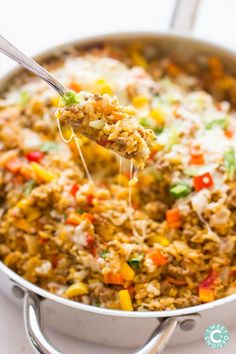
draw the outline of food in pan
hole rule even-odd
[[[56,116],[59,121],[72,127],[74,132],[84,135],[98,144],[117,153],[121,156],[127,159],[132,159],[137,166],[143,167],[150,154],[150,148],[155,139],[155,135],[151,129],[145,129],[138,121],[135,116],[137,111],[132,107],[121,106],[115,96],[88,93],[83,91],[79,93],[73,91],[69,91],[62,97],[57,111]]]
[[[73,49],[62,57],[44,64],[68,88],[78,92],[85,91],[103,97],[115,95],[123,106],[133,105],[136,109],[135,120],[146,129],[151,129],[156,136],[143,170],[139,170],[127,160],[84,137],[73,139],[71,127],[59,121],[64,142],[60,136],[55,115],[59,98],[42,82],[28,75],[21,75],[2,96],[0,103],[0,190],[1,196],[0,257],[5,264],[27,280],[57,295],[87,304],[112,309],[148,311],[175,309],[212,301],[236,292],[236,269],[235,254],[236,232],[236,174],[235,145],[236,124],[234,109],[236,98],[236,80],[225,73],[218,58],[200,58],[199,63],[188,62],[183,66],[159,55],[159,49],[151,45],[144,48],[138,45],[131,47],[107,44],[83,50]],[[136,178],[136,183],[129,183]]]

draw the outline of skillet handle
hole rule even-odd
[[[178,318],[174,317],[170,318],[165,318],[155,329],[143,347],[142,347],[137,351],[133,354],[157,354],[161,352],[165,347],[168,342],[174,333],[177,327],[178,323]]]
[[[174,11],[172,16],[170,25],[170,29],[177,31],[185,32],[189,32],[193,29],[195,21],[197,15],[197,11],[199,7],[200,3],[201,0],[176,0]]]
[[[29,291],[25,293],[24,302],[24,320],[28,338],[32,345],[35,353],[40,354],[64,354],[58,350],[53,346],[50,343],[45,335],[42,321],[41,310],[41,301],[39,296]]]

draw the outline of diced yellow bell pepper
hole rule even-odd
[[[31,222],[39,218],[41,214],[39,210],[40,209],[38,209],[34,207],[28,207],[26,211],[27,216],[27,220],[30,222]]]
[[[131,55],[134,65],[143,67],[145,70],[148,66],[148,64],[146,60],[140,52],[136,49],[134,49],[133,51],[132,49]]]
[[[25,235],[25,239],[28,251],[30,255],[34,255],[38,253],[39,247],[38,239],[37,236],[27,235],[29,234]]]
[[[60,99],[60,96],[54,96],[50,98],[51,103],[54,107],[58,107]]]
[[[70,286],[69,287],[65,292],[65,295],[70,298],[70,297],[74,297],[76,296],[88,294],[88,288],[87,284],[86,284],[82,282],[78,282]]]
[[[215,297],[214,290],[209,288],[200,287],[199,290],[199,297],[201,301],[205,303],[208,302],[214,301]]]
[[[41,166],[37,163],[36,162],[32,162],[31,166],[36,174],[36,176],[44,182],[51,182],[56,176],[52,173],[48,171],[47,171]]]
[[[164,112],[163,112],[159,109],[157,108],[155,108],[150,111],[150,115],[156,122],[157,123],[162,126],[164,125],[165,121],[165,117]]]
[[[95,84],[95,88],[94,92],[95,91],[103,95],[103,94],[107,94],[112,95],[113,93],[113,91],[111,87],[107,82],[105,79],[99,79],[97,80],[96,80]]]
[[[169,241],[166,237],[160,235],[156,235],[154,236],[149,238],[148,240],[148,244],[152,244],[151,245],[155,243],[158,243],[162,245],[163,246],[168,246],[170,242]]]
[[[67,140],[71,140],[70,139],[73,134],[73,131],[71,127],[65,126],[63,127],[62,128],[62,133],[63,137]]]
[[[140,95],[138,96],[134,96],[132,99],[132,103],[136,108],[140,108],[147,104],[148,104],[149,100],[149,98],[145,96]]]
[[[24,210],[29,207],[29,200],[25,199],[21,199],[16,205],[18,207],[22,209],[23,210]]]
[[[38,208],[32,207],[29,206],[29,200],[25,199],[21,199],[16,205],[18,207],[23,210],[24,214],[27,216],[27,220],[29,221],[33,221],[39,218],[40,214],[41,214]]]
[[[123,262],[121,265],[120,272],[124,279],[128,281],[132,281],[135,275],[135,273],[133,269],[131,268],[127,262]]]
[[[119,296],[120,306],[122,310],[127,311],[132,311],[133,309],[133,307],[129,292],[128,290],[122,290],[120,291],[119,292]]]
[[[17,219],[19,220],[15,220],[14,225],[15,226],[23,231],[28,232],[28,233],[32,232],[32,228],[30,224],[24,219]]]

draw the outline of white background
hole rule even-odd
[[[36,54],[42,50],[54,45],[86,35],[103,33],[109,31],[120,31],[151,30],[166,31],[169,25],[175,0],[35,0],[0,0],[0,33],[6,37],[29,55]],[[236,41],[235,37],[236,29],[236,0],[202,0],[197,17],[193,35],[216,42],[236,50]],[[23,325],[21,309],[15,306],[0,293],[0,354],[32,354],[33,352],[27,341]],[[48,334],[52,341],[67,354],[130,354],[131,350],[124,350],[99,347],[80,342],[72,338],[66,337],[49,330]],[[175,347],[169,347],[165,350],[165,354],[183,354],[191,352],[195,354],[209,354],[215,352],[208,348],[203,340],[187,346]],[[230,329],[231,338],[226,348],[217,350],[219,354],[235,354],[236,342],[236,329]],[[16,64],[0,54],[0,75]],[[216,318],[216,323],[221,321]]]

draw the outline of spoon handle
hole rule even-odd
[[[17,62],[28,70],[35,74],[42,79],[61,95],[62,95],[67,91],[65,87],[60,83],[50,74],[43,68],[37,63],[35,61],[24,54],[3,37],[0,34],[0,51],[12,59]]]

